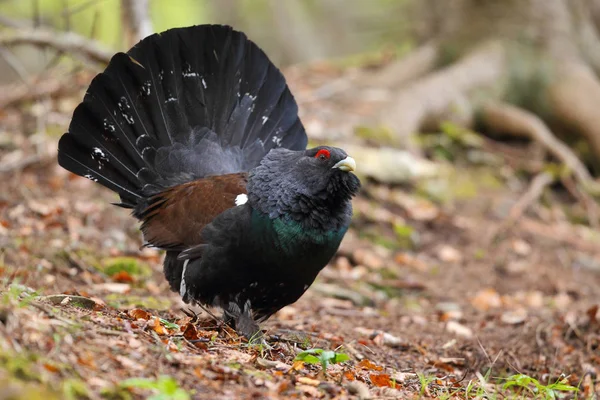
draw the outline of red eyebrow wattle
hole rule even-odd
[[[321,149],[316,153],[315,158],[319,158],[322,155],[326,157],[328,159],[330,158],[330,154],[329,150],[323,149]]]

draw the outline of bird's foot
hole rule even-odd
[[[243,311],[238,304],[233,302],[230,302],[224,314],[227,323],[234,326],[236,331],[248,339],[249,343],[257,343],[264,339],[264,335],[260,328],[259,324],[254,320],[250,302],[248,299],[244,304]]]

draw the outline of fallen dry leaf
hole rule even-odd
[[[448,321],[446,325],[446,330],[459,336],[469,339],[473,337],[473,333],[471,329],[466,326],[459,323],[455,321]]]
[[[384,367],[378,366],[372,362],[370,360],[364,359],[357,364],[357,368],[360,368],[368,370],[381,371],[382,371]]]
[[[372,383],[376,386],[381,387],[391,387],[392,385],[391,379],[389,374],[382,373],[380,374],[370,374],[369,378]]]
[[[195,340],[199,339],[198,331],[196,327],[191,323],[187,323],[184,327],[180,328],[182,329],[184,338],[188,340]]]
[[[161,323],[159,319],[157,317],[153,316],[148,322],[147,326],[151,328],[159,335],[168,335],[168,332]]]
[[[145,320],[149,320],[152,316],[150,313],[144,310],[137,308],[130,310],[128,313],[129,316],[135,320],[141,319]]]
[[[45,369],[49,371],[50,372],[54,373],[59,372],[60,369],[54,365],[53,364],[45,363],[43,365]]]
[[[493,308],[499,308],[502,304],[501,296],[499,295],[497,291],[492,288],[488,288],[478,292],[471,300],[471,304],[477,309],[481,311],[486,311]]]
[[[293,362],[292,367],[291,369],[297,371],[302,370],[304,367],[304,362],[299,360],[297,360]]]
[[[322,398],[324,395],[321,391],[314,386],[301,384],[300,385],[296,385],[296,389],[297,389],[311,397],[308,398]]]
[[[318,380],[306,377],[299,377],[298,376],[297,381],[302,384],[317,387],[321,382]]]
[[[127,271],[120,271],[112,275],[112,280],[115,282],[125,283],[129,283],[134,281],[134,277],[130,275]]]

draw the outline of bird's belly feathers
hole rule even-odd
[[[252,210],[252,215],[243,226],[238,226],[240,235],[236,239],[209,246],[198,266],[189,268],[188,287],[193,298],[204,303],[225,307],[232,301],[242,304],[250,299],[256,318],[267,317],[281,308],[296,301],[313,282],[319,272],[334,255],[348,227],[337,230],[324,231],[305,229],[298,223],[279,219],[271,219],[267,216]]]

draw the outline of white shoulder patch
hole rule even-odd
[[[248,200],[248,196],[245,194],[239,194],[235,199],[235,205],[238,206],[245,204]]]
[[[188,262],[189,264],[189,259],[186,259],[183,265],[183,269],[181,278],[180,287],[180,296],[183,298],[187,292],[185,280],[185,273],[187,268]]]

